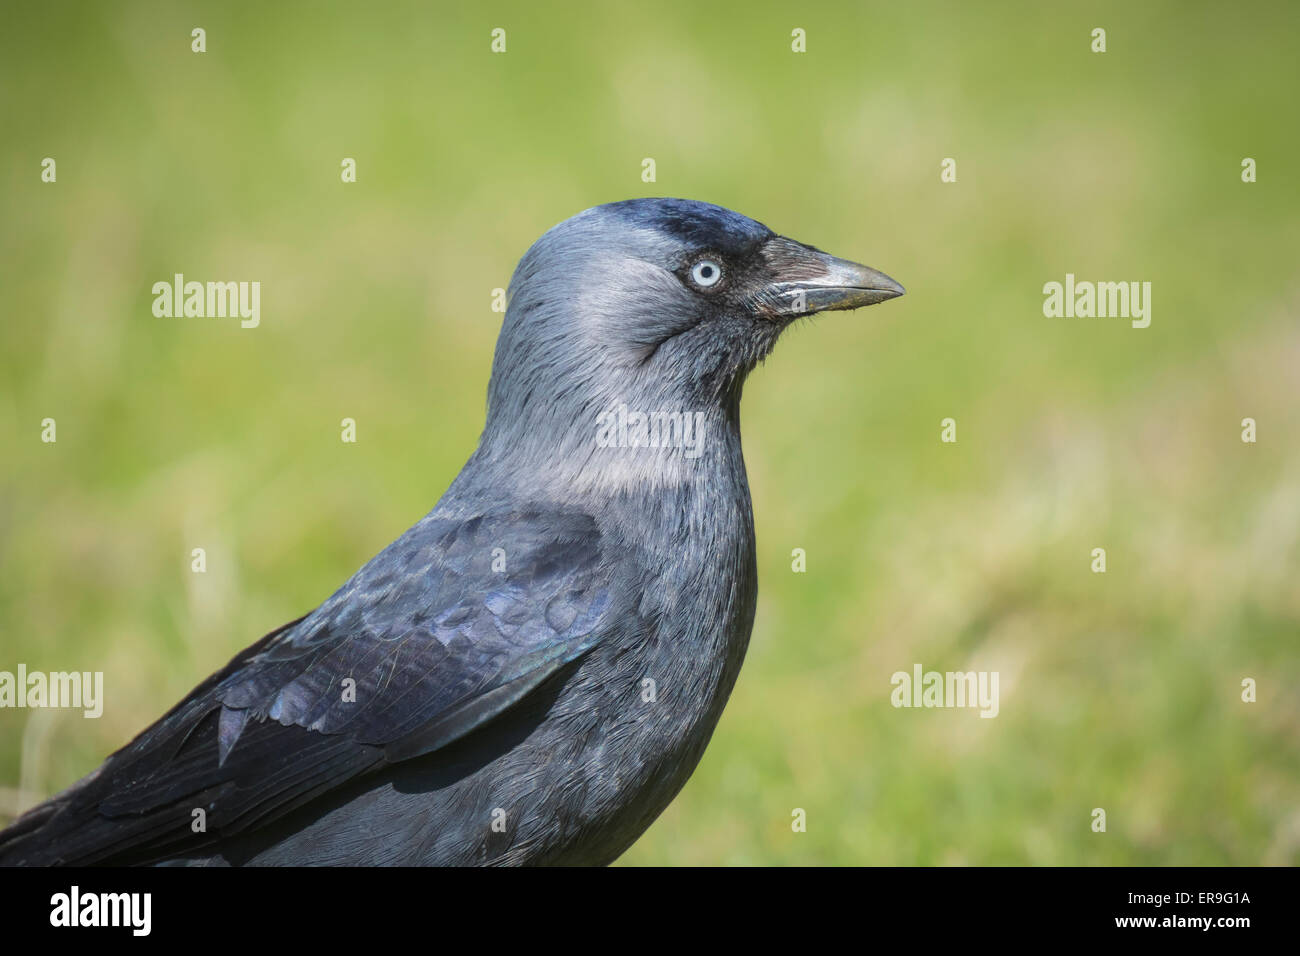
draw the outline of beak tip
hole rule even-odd
[[[876,290],[886,295],[887,299],[901,296],[907,293],[904,286],[896,280],[889,276],[875,270],[871,270],[876,280],[872,285]]]
[[[885,274],[870,269],[872,274],[871,281],[864,283],[864,291],[868,294],[868,299],[860,304],[876,304],[906,295],[906,290],[904,286]]]

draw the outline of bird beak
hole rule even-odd
[[[905,294],[905,288],[889,276],[867,266],[831,256],[816,249],[783,237],[774,237],[764,245],[762,252],[773,280],[756,296],[753,305],[756,312],[767,318],[790,318],[830,310],[847,310],[875,304]]]

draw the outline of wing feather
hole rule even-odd
[[[461,519],[428,517],[394,542],[314,612],[273,632],[242,653],[82,782],[27,815],[0,837],[0,862],[140,862],[189,851],[267,823],[382,765],[433,752],[486,724],[595,645],[635,603],[618,560],[590,514],[535,509]],[[194,834],[191,820],[202,809],[207,832]]]

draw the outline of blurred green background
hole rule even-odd
[[[1296,4],[604,4],[560,9],[536,4],[54,3],[8,3],[0,44],[0,450],[0,669],[104,670],[108,705],[98,722],[69,711],[0,710],[0,819],[81,777],[251,640],[315,605],[432,506],[476,443],[499,316],[489,303],[529,244],[549,226],[595,203],[651,194],[707,199],[756,217],[778,231],[889,272],[909,288],[904,300],[801,324],[748,383],[743,422],[759,542],[760,606],[748,661],[712,744],[686,790],[623,860],[640,864],[1294,864],[1300,861],[1300,214]],[[919,662],[932,670],[998,670],[1001,714],[891,708],[889,675]],[[155,319],[150,285],[173,276],[262,282],[261,327],[244,331],[234,319]],[[1070,272],[1082,279],[1152,281],[1152,321],[1044,318],[1042,286]],[[340,443],[341,418],[357,419],[359,443]],[[193,547],[207,548],[207,574],[189,572]],[[489,52],[491,28],[507,29],[507,53]],[[341,158],[357,159],[358,182],[340,183]],[[1092,548],[1107,548],[1108,573],[1090,572]],[[1258,444],[1240,441],[1242,418],[1258,420]],[[1241,182],[1242,157],[1258,160],[1258,183]],[[959,442],[940,443],[940,419],[952,416]],[[1107,29],[1107,53],[1090,52],[1092,28]],[[57,419],[57,444],[40,442],[43,418]],[[192,28],[207,30],[207,53],[190,52]],[[790,52],[792,28],[807,30],[807,53]],[[944,157],[957,160],[957,183],[939,182]],[[57,183],[39,181],[45,156],[57,159]],[[1107,833],[1090,831],[1092,808],[1108,811]],[[657,183],[641,182],[642,158],[657,160]],[[1258,702],[1240,701],[1244,677],[1258,681]],[[794,547],[807,551],[807,573],[791,573]],[[807,833],[791,832],[794,807],[807,810]]]

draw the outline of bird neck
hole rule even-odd
[[[489,423],[473,456],[448,493],[471,494],[482,501],[485,492],[504,501],[537,500],[592,508],[610,502],[649,501],[668,492],[691,499],[722,495],[749,497],[740,439],[738,403],[712,404],[697,408],[636,404],[615,399],[603,407],[589,407],[579,412],[536,408],[525,423],[506,434]]]

